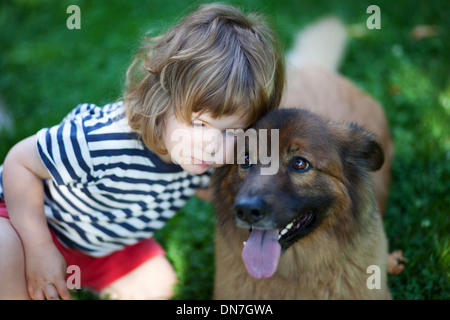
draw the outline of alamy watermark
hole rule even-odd
[[[66,24],[67,28],[71,30],[76,29],[81,29],[81,10],[79,6],[75,5],[71,5],[66,8],[66,13],[71,15],[66,19]],[[371,5],[367,7],[366,12],[367,14],[371,14],[366,21],[366,25],[368,29],[381,29],[381,11],[379,6],[375,5]]]
[[[66,278],[66,284],[67,288],[71,290],[76,289],[81,289],[81,270],[79,266],[75,265],[68,265],[66,273],[71,275]],[[369,290],[377,289],[381,289],[381,268],[377,265],[371,265],[366,268],[366,273],[371,275],[367,278],[366,285]]]
[[[199,138],[204,142],[210,142],[205,148],[201,148],[200,155],[198,149],[194,149],[194,154],[192,154],[191,146],[194,138],[190,134],[189,130],[178,129],[171,135],[171,141],[178,142],[172,152],[172,157],[178,155],[177,159],[184,159],[183,162],[188,164],[192,163],[193,158],[203,162],[218,164],[233,164],[236,158],[238,164],[244,164],[249,161],[252,164],[261,163],[261,175],[272,175],[278,173],[279,163],[279,143],[278,139],[279,135],[278,129],[270,129],[271,142],[268,141],[268,133],[267,129],[259,129],[257,133],[255,129],[249,129],[245,131],[241,129],[235,129],[227,130],[227,135],[234,135],[235,139],[230,141],[230,139],[223,139],[223,133],[216,129],[209,129]],[[66,13],[71,15],[67,18],[66,25],[69,30],[77,29],[81,29],[81,10],[79,6],[75,5],[71,5],[66,8]],[[366,8],[366,13],[371,15],[367,18],[366,25],[368,29],[381,29],[381,11],[379,6],[375,5],[371,5]],[[223,144],[237,143],[237,155],[231,154],[224,154],[224,150],[234,149],[234,144],[233,147]],[[244,152],[248,153],[243,156]]]
[[[379,266],[377,265],[369,265],[366,271],[367,274],[371,274],[368,278],[366,282],[366,284],[367,288],[371,290],[374,289],[381,289],[381,270]]]
[[[180,128],[173,131],[170,138],[175,144],[171,152],[172,159],[181,159],[178,164],[192,164],[192,158],[204,162],[222,165],[227,164],[234,164],[236,159],[236,164],[256,164],[258,161],[261,165],[261,175],[273,175],[278,172],[279,164],[279,129],[261,129],[257,130],[252,128],[246,130],[240,129],[229,129],[224,133],[217,129],[212,128],[208,129],[193,130]],[[201,144],[202,148],[191,148],[195,144]],[[237,153],[234,152],[236,144]],[[268,141],[270,131],[270,142]]]
[[[367,14],[371,14],[366,21],[366,25],[368,29],[372,30],[373,29],[381,29],[381,11],[379,6],[375,5],[369,5],[371,6],[367,7],[366,12]]]
[[[66,284],[67,288],[71,290],[76,289],[81,289],[81,270],[79,266],[75,265],[69,265],[67,268],[66,273],[71,275],[66,278]]]
[[[68,29],[72,30],[73,29],[81,29],[81,10],[79,6],[75,5],[71,5],[67,7],[66,12],[66,13],[71,14],[66,21],[66,25]]]

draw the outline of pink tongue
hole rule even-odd
[[[276,271],[281,251],[281,247],[278,241],[278,230],[261,230],[253,229],[246,243],[242,252],[243,260],[249,274],[255,278],[267,278],[273,275]]]

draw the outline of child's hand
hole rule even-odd
[[[49,243],[31,248],[25,251],[27,284],[28,286],[28,292],[31,298],[35,300],[42,300],[46,299],[51,300],[59,300],[59,296],[65,300],[71,300],[72,298],[65,281],[66,269],[66,264],[63,257],[53,243]]]

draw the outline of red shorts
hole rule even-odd
[[[153,238],[147,239],[103,257],[93,257],[67,247],[61,243],[50,229],[55,244],[58,249],[65,259],[67,266],[74,265],[80,267],[81,286],[88,287],[97,291],[100,291],[130,272],[145,262],[159,255],[165,255],[165,251]],[[8,212],[5,203],[0,201],[0,217],[9,218]],[[68,273],[67,277],[71,276],[74,273]]]

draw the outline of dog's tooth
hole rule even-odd
[[[244,241],[243,243],[244,247],[246,245],[246,241]]]
[[[293,222],[289,223],[285,228],[285,229],[289,229],[293,226]]]
[[[286,234],[288,231],[289,230],[285,228],[279,233],[282,235]]]
[[[282,235],[280,233],[278,236],[278,241],[280,239]]]

